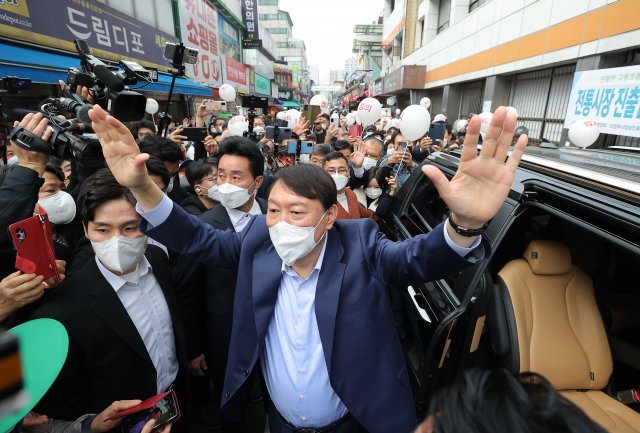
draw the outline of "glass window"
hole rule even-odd
[[[175,36],[175,30],[173,16],[172,4],[171,0],[155,0],[156,7],[157,27],[160,30],[173,36]]]
[[[440,0],[439,7],[438,21],[437,34],[449,27],[449,22],[451,7],[451,0]]]
[[[134,7],[133,3],[129,0],[108,0],[108,5],[113,8],[127,15],[131,16],[135,16],[134,11]]]
[[[154,4],[154,0],[134,0],[135,15],[136,19],[149,25],[156,28],[156,16]]]
[[[469,12],[470,12],[478,8],[489,1],[490,0],[471,0],[469,4]]]

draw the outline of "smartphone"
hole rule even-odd
[[[207,128],[203,127],[184,127],[182,132],[180,135],[187,137],[187,140],[192,141],[204,141],[207,135]]]
[[[278,141],[283,140],[290,139],[292,135],[292,133],[291,128],[287,127],[278,127]],[[274,135],[275,127],[273,126],[267,126],[265,133],[266,138],[274,139]]]
[[[443,140],[444,138],[445,128],[445,124],[443,123],[432,123],[429,130],[425,136],[427,136],[431,138],[434,142],[437,140]]]
[[[313,141],[301,141],[301,154],[306,154],[310,155],[313,151],[314,143]]]
[[[307,120],[311,123],[313,123],[317,117],[321,114],[321,108],[320,106],[312,105],[305,105],[305,107],[303,113],[306,119]]]
[[[283,119],[273,119],[271,123],[274,126],[283,127],[287,127],[288,125],[288,121]]]
[[[339,129],[340,127],[340,116],[335,113],[330,117],[330,124],[334,126],[332,127],[335,129]]]
[[[205,103],[205,107],[207,111],[221,112],[225,112],[227,109],[227,105],[226,101],[209,101]]]
[[[12,239],[17,252],[16,256],[15,267],[26,274],[32,274],[41,275],[46,279],[53,278],[56,282],[60,282],[60,276],[57,269],[51,227],[46,212],[41,211],[41,213],[10,225],[9,230]]]
[[[360,125],[353,125],[349,126],[349,137],[352,138],[360,138],[362,133],[362,126]]]
[[[154,418],[156,422],[153,431],[159,430],[166,425],[179,419],[181,415],[175,392],[171,390],[164,393],[157,395],[146,400],[134,407],[118,413],[112,418],[119,418],[124,417],[122,424],[122,431],[125,433],[140,433],[146,422]]]
[[[287,143],[287,153],[293,155],[295,155],[297,152],[297,140],[288,140]]]
[[[409,142],[405,141],[403,141],[399,143],[403,151],[406,151],[408,146]]]

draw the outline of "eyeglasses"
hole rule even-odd
[[[216,182],[216,178],[214,177],[205,177],[207,178],[203,178],[202,177],[201,182],[208,181],[215,183]]]
[[[341,168],[336,171],[336,170],[332,168],[329,168],[325,170],[331,175],[338,174],[348,176],[349,172],[349,170],[344,168]]]

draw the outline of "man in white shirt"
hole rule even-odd
[[[86,234],[96,255],[46,298],[33,317],[50,317],[63,323],[69,335],[69,355],[57,380],[41,402],[36,411],[56,419],[72,420],[84,414],[100,412],[116,400],[133,399],[143,400],[178,385],[179,359],[184,359],[182,344],[178,336],[183,332],[172,291],[168,259],[162,250],[152,246],[147,247],[147,239],[139,230],[140,218],[134,207],[136,201],[127,189],[118,184],[108,169],[103,169],[88,179],[81,189],[78,199],[78,208]]]

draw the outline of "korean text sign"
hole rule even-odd
[[[218,20],[217,11],[206,0],[180,0],[180,15],[182,39],[184,45],[199,49],[198,64],[186,66],[186,75],[195,81],[215,86],[221,84],[222,80],[219,52],[218,33]]]
[[[601,132],[611,134],[627,136],[640,137],[640,66],[625,67],[576,72],[574,78],[564,126],[568,128],[579,118],[588,118],[597,121]]]
[[[165,42],[177,42],[176,38],[172,36],[94,0],[59,0],[54,3],[49,0],[22,0],[11,2],[0,2],[0,34],[14,39],[65,50],[75,52],[74,39],[86,40],[95,56],[112,61],[123,59],[136,61],[142,64],[168,69],[170,65],[163,57]]]

